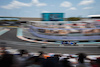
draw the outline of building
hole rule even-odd
[[[94,19],[100,19],[100,15],[88,15],[89,18]]]
[[[42,13],[42,21],[64,21],[64,13]]]

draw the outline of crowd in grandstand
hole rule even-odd
[[[66,54],[52,54],[52,53],[48,55],[48,54],[41,51],[40,51],[36,54],[29,53],[27,50],[19,50],[18,49],[19,53],[12,54],[9,50],[7,50],[5,46],[1,45],[3,46],[0,46],[0,67],[100,67],[100,57],[98,57],[95,59],[91,59],[87,58],[87,55],[83,53],[78,53],[77,55],[73,56]],[[79,62],[73,62],[75,63],[70,62],[69,59],[75,59]],[[86,62],[86,60],[88,61],[90,62]]]

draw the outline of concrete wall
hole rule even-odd
[[[42,21],[42,18],[20,18],[19,21]],[[67,18],[64,18],[64,21],[67,21]]]
[[[41,21],[43,19],[41,18],[20,18],[19,21]]]

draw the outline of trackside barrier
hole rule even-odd
[[[5,29],[0,31],[0,35],[2,35],[10,30],[11,29]]]
[[[61,41],[55,42],[51,42],[39,41],[35,40],[31,39],[33,40],[23,37],[23,29],[22,28],[18,28],[17,31],[17,36],[18,38],[23,40],[26,41],[39,43],[52,44],[61,44]],[[82,43],[84,42],[80,43],[78,41],[77,45],[81,46],[79,45],[83,46],[85,46],[81,44],[100,44],[100,42],[86,42]],[[32,30],[29,30],[29,32],[32,32]]]

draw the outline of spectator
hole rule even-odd
[[[79,60],[78,58],[79,63],[84,63],[84,59],[86,58],[86,54],[82,53],[79,53]]]
[[[94,67],[100,67],[100,58],[96,58],[98,59],[94,61],[92,59],[91,63],[91,66]]]
[[[63,58],[65,59],[61,60],[61,66],[64,67],[74,67],[72,65],[68,60],[68,58]]]
[[[45,66],[43,67],[59,67],[59,55],[54,55],[54,57],[49,57],[46,59]]]
[[[20,53],[17,59],[18,59],[19,63],[19,67],[23,67],[27,66],[27,62],[29,61],[27,61],[30,56],[29,55],[27,50],[19,50]]]
[[[90,64],[86,64],[84,61],[86,58],[86,54],[82,53],[77,54],[79,55],[78,58],[78,65],[77,63],[76,67],[91,67]]]
[[[39,53],[39,58],[46,58],[44,56],[44,52],[42,51],[37,52]]]
[[[6,50],[6,46],[4,45],[0,45],[0,50]]]
[[[40,56],[38,56],[34,57],[34,58],[31,65],[27,66],[28,67],[42,67],[41,64],[39,57]]]
[[[15,55],[9,54],[5,51],[5,46],[1,46],[3,47],[0,47],[0,67],[12,67],[14,63],[13,64],[14,56]]]

